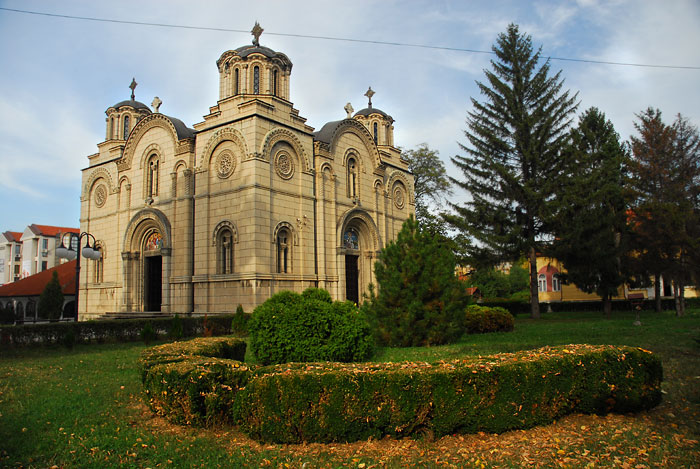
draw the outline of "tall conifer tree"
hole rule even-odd
[[[471,236],[477,241],[471,254],[476,263],[494,263],[526,257],[530,265],[531,316],[539,318],[536,258],[545,230],[545,215],[560,172],[560,153],[568,142],[568,131],[573,114],[577,107],[576,96],[564,90],[560,71],[550,77],[550,65],[547,59],[540,67],[541,49],[533,50],[531,37],[520,33],[518,26],[511,24],[505,33],[500,34],[492,49],[496,56],[491,62],[492,70],[485,70],[486,83],[476,82],[485,101],[472,100],[473,110],[468,113],[466,136],[469,144],[460,146],[467,156],[457,156],[451,160],[462,170],[465,179],[452,181],[471,194],[471,200],[462,206],[453,205],[456,214],[444,217],[454,227]]]
[[[597,293],[603,300],[605,314],[611,314],[611,300],[626,279],[622,266],[627,244],[626,207],[623,189],[628,156],[611,122],[597,108],[590,108],[581,116],[578,127],[571,131],[572,141],[562,160],[568,165],[561,179],[561,186],[555,197],[555,214],[552,221],[552,227],[555,237],[551,250],[552,256],[561,261],[566,270],[565,279],[587,293]]]

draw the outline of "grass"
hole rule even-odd
[[[448,436],[433,442],[429,436],[419,440],[384,440],[331,445],[260,445],[232,428],[200,429],[176,426],[152,415],[144,403],[135,364],[143,344],[111,344],[78,346],[74,349],[49,348],[2,350],[0,360],[0,467],[236,467],[249,466],[296,467],[392,467],[403,466],[434,467],[446,465],[517,467],[531,463],[537,466],[637,466],[691,467],[700,457],[697,442],[700,430],[700,347],[700,311],[694,311],[684,318],[674,318],[671,313],[642,312],[642,326],[633,326],[634,313],[618,313],[609,321],[597,313],[548,313],[539,321],[517,318],[515,332],[466,336],[457,344],[428,348],[379,349],[375,361],[435,361],[467,355],[479,355],[571,343],[613,344],[639,346],[656,352],[664,363],[664,401],[658,408],[637,415],[571,416],[544,427],[496,435],[485,434]]]

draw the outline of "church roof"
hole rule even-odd
[[[54,271],[58,272],[59,281],[64,295],[75,295],[75,277],[76,259],[49,269],[0,287],[0,297],[39,296],[52,277]]]
[[[149,107],[145,104],[135,100],[124,100],[110,107],[117,109],[124,106],[130,106],[134,108],[135,109],[145,109],[150,111]]]
[[[357,112],[354,116],[358,116],[359,115],[364,116],[368,116],[372,114],[379,114],[393,122],[394,121],[392,117],[383,111],[379,109],[371,107],[369,107],[361,110]]]
[[[195,137],[195,130],[186,126],[186,124],[180,120],[176,118],[165,115],[162,115],[170,120],[175,128],[177,134],[178,140]]]
[[[342,120],[327,122],[319,131],[313,133],[314,139],[315,140],[330,144],[333,136],[336,130],[346,119]]]

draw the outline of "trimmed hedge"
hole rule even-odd
[[[150,406],[157,413],[165,416],[175,423],[207,425],[212,423],[230,421],[229,414],[233,407],[235,395],[247,382],[250,376],[250,368],[243,363],[246,349],[246,341],[236,338],[198,338],[184,342],[179,342],[153,347],[142,352],[138,364],[140,374]]]
[[[571,345],[430,364],[413,362],[348,364],[336,363],[294,363],[255,368],[232,360],[211,358],[178,349],[187,341],[142,354],[143,381],[152,409],[176,422],[206,424],[219,421],[237,424],[251,437],[265,441],[282,443],[352,441],[388,435],[398,437],[431,434],[436,437],[453,433],[500,432],[546,424],[569,413],[629,412],[651,408],[661,401],[662,364],[650,351],[630,347]]]
[[[508,332],[514,330],[514,318],[507,310],[501,307],[491,307],[475,305],[471,305],[466,309],[465,320],[465,328],[469,334],[496,332]]]
[[[0,327],[0,346],[18,346],[51,345],[65,343],[66,337],[74,337],[73,343],[82,343],[118,341],[124,342],[142,340],[142,332],[149,324],[157,337],[168,337],[174,325],[181,328],[181,337],[191,337],[204,334],[205,325],[212,335],[221,335],[230,334],[233,315],[216,315],[218,316],[200,317],[157,318],[146,319],[106,320],[75,322],[63,322],[4,326]]]

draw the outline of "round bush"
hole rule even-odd
[[[373,352],[373,342],[368,319],[350,302],[332,302],[328,292],[316,289],[310,289],[301,294],[286,291],[278,293],[256,308],[249,323],[250,347],[259,362],[265,365],[292,362],[336,361],[345,362],[367,360]]]
[[[505,332],[512,331],[514,327],[514,321],[513,317],[505,308],[499,307],[491,307],[475,305],[471,305],[466,309],[465,322],[465,328],[469,334],[495,332]]]

